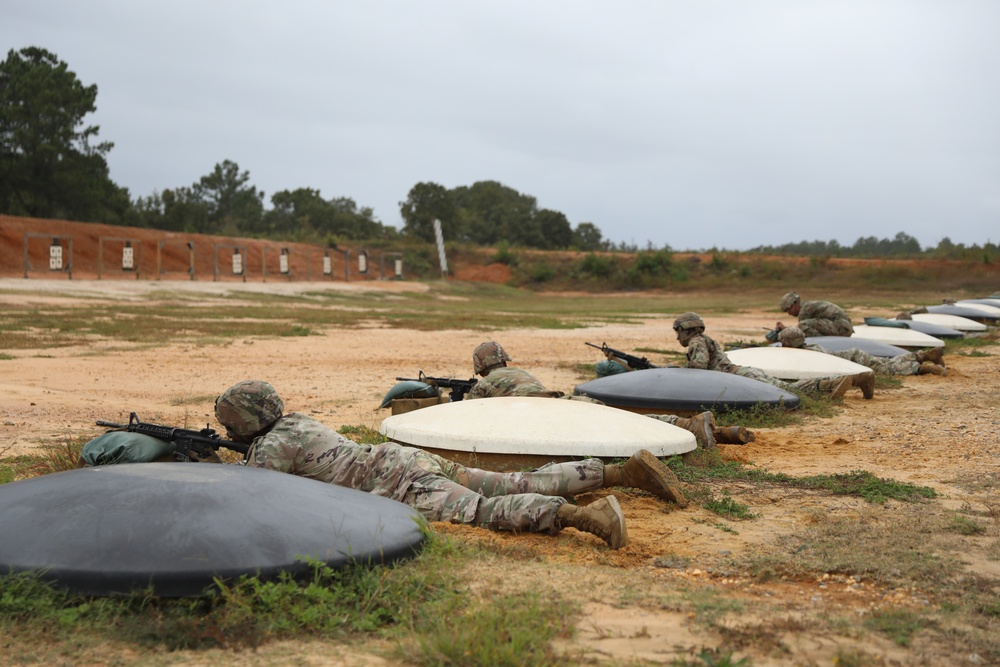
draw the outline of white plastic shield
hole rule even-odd
[[[122,254],[122,271],[130,271],[134,269],[134,248],[127,244],[123,249]]]
[[[289,262],[288,253],[283,251],[279,258],[279,269],[281,274],[289,274]]]
[[[235,250],[232,259],[232,271],[233,275],[242,275],[243,271],[243,255],[237,250]]]

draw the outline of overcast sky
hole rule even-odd
[[[592,221],[611,241],[678,249],[741,248],[817,239],[852,244],[860,236],[892,237],[902,231],[933,247],[945,236],[958,243],[1000,242],[1000,0],[657,0],[629,2],[518,0],[327,1],[175,0],[158,2],[94,0],[3,0],[0,13],[2,51],[40,45],[59,56],[85,85],[98,85],[97,111],[86,120],[100,126],[99,138],[115,142],[109,158],[112,179],[137,198],[167,188],[189,186],[226,159],[234,161],[266,195],[300,187],[318,188],[323,198],[350,197],[386,224],[402,227],[398,204],[418,181],[452,188],[492,179],[536,199],[538,207],[562,211],[573,225]]]

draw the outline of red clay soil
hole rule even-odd
[[[145,280],[281,281],[348,280],[356,281],[393,277],[392,257],[385,260],[375,251],[370,256],[368,274],[358,273],[357,255],[362,246],[329,250],[317,245],[186,233],[131,227],[0,215],[0,277],[107,279],[130,277]],[[452,276],[460,281],[502,283],[511,280],[511,267],[497,263],[485,264],[488,255],[473,253],[475,263],[452,261]],[[933,272],[955,262],[936,260],[829,258],[823,261],[830,266],[918,266]],[[63,249],[63,269],[59,272],[49,270],[49,249],[55,238]],[[754,255],[755,260],[796,265],[807,264],[816,258]],[[122,251],[127,241],[134,248],[135,270],[122,271]],[[712,253],[675,253],[675,259],[707,263],[712,261]],[[238,246],[244,253],[244,275],[232,274],[232,254]],[[553,250],[547,254],[554,259],[565,257],[578,258],[585,253]],[[280,272],[280,255],[283,248],[288,248],[288,274]],[[331,259],[331,273],[325,276],[323,257],[328,251]],[[544,251],[524,250],[528,254]],[[344,250],[350,251],[346,261]]]

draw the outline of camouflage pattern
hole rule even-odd
[[[857,348],[838,351],[831,351],[818,345],[805,345],[805,338],[800,329],[796,327],[789,327],[781,331],[778,338],[784,347],[806,349],[831,355],[851,361],[871,369],[877,374],[890,375],[916,375],[920,367],[920,363],[914,353],[908,353],[889,358],[876,356]]]
[[[782,298],[779,305],[780,311],[786,312],[796,303],[800,302],[800,298],[798,294],[794,292],[787,292]]]
[[[705,325],[700,315],[694,312],[686,312],[677,317],[673,323],[673,327],[674,331],[687,330],[698,328],[704,329]]]
[[[677,425],[678,419],[680,419],[679,415],[667,414],[647,414],[648,417],[673,425]]]
[[[786,327],[777,333],[776,339],[783,347],[798,348],[804,347],[805,343],[805,336],[799,327]]]
[[[289,473],[394,499],[413,507],[428,520],[476,525],[487,529],[556,533],[561,528],[556,512],[568,497],[603,488],[605,467],[599,459],[549,464],[530,472],[500,473],[470,468],[419,449],[392,443],[373,445],[358,444],[342,436],[327,426],[303,414],[293,412],[279,419],[268,433],[255,439],[249,453],[247,465]]]
[[[506,363],[512,361],[510,357],[498,343],[492,341],[485,342],[476,347],[473,353],[473,365],[475,374],[480,375],[495,366],[506,365]]]
[[[718,344],[708,336],[700,332],[690,338],[687,345],[687,367],[725,372],[768,383],[786,391],[798,391],[815,395],[826,393],[833,377],[810,378],[793,382],[787,382],[768,375],[763,371],[755,367],[735,365]]]
[[[708,370],[735,373],[738,366],[732,363],[721,347],[710,337],[702,333],[697,333],[688,339],[686,347],[687,367]]]
[[[917,375],[921,364],[912,352],[892,357],[879,357],[857,348],[838,351],[830,351],[818,345],[808,345],[803,348],[830,354],[854,362],[872,369],[876,374],[889,375]]]
[[[239,437],[249,438],[268,426],[282,416],[284,408],[283,402],[273,386],[269,383],[257,380],[246,380],[231,386],[216,399],[215,412],[217,421]]]
[[[494,397],[511,396],[526,396],[544,394],[548,391],[537,378],[530,373],[522,369],[514,367],[498,367],[489,372],[486,376],[479,380],[465,396],[465,400]]]
[[[851,336],[853,332],[853,327],[846,313],[838,306],[826,301],[807,301],[802,303],[798,318],[798,326],[806,336]]]

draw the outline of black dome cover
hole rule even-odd
[[[339,569],[351,563],[386,563],[416,555],[424,538],[417,511],[393,500],[284,473],[236,465],[180,463],[137,463],[83,468],[0,485],[0,572],[41,571],[43,577],[73,592],[89,595],[125,593],[151,586],[156,595],[170,597],[198,595],[218,577],[226,579],[249,573],[267,577],[286,571],[296,576],[310,573],[307,556]]]

